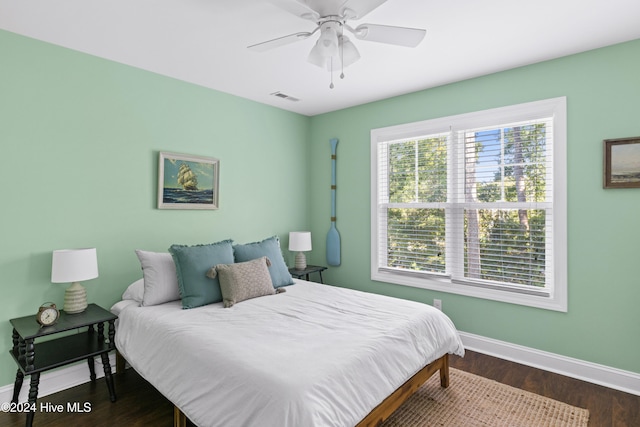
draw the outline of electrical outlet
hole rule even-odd
[[[442,300],[438,299],[434,299],[433,302],[433,307],[441,311],[442,311]]]

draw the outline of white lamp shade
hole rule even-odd
[[[324,26],[321,30],[321,34],[319,38],[309,54],[308,61],[313,64],[322,68],[326,67],[330,57],[338,57],[339,49],[339,41],[337,32],[332,26]]]
[[[353,43],[344,35],[341,39],[341,43],[343,67],[345,68],[354,63],[360,59],[360,55],[357,49]]]
[[[312,250],[311,232],[305,231],[301,232],[289,232],[289,250],[299,252],[308,251]]]
[[[98,277],[97,253],[95,248],[89,248],[85,249],[75,249],[55,250],[53,253],[51,279],[51,283],[66,283],[83,281],[93,279]]]

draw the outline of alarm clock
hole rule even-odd
[[[43,326],[50,326],[56,323],[60,315],[60,314],[56,306],[53,302],[48,302],[41,305],[36,315],[36,319],[39,324]]]

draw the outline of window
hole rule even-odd
[[[371,134],[372,178],[372,280],[412,286],[562,311],[567,310],[566,232],[566,98],[557,98],[536,102],[373,130]]]

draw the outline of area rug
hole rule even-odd
[[[388,419],[381,425],[385,427],[415,427],[438,426],[467,427],[480,426],[503,427],[584,427],[588,425],[589,414],[588,410],[576,407],[466,372],[450,368],[450,387],[441,388],[439,374],[435,374]]]

